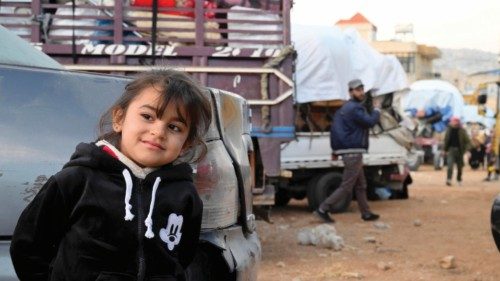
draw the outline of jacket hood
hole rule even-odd
[[[122,162],[109,150],[104,149],[105,146],[97,146],[96,143],[79,143],[77,146],[68,163],[64,164],[64,168],[78,166],[87,167],[100,170],[104,172],[115,174],[122,174],[124,169],[130,169]],[[148,177],[159,177],[163,179],[174,180],[192,180],[192,170],[189,164],[185,163],[174,165],[170,163],[155,170],[148,175]]]

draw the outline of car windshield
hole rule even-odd
[[[6,28],[0,25],[0,63],[9,65],[24,66],[58,69],[64,69],[63,66],[42,52],[37,50],[27,42],[6,29]]]

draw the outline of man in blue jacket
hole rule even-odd
[[[363,167],[363,154],[368,151],[369,129],[379,122],[380,112],[377,105],[372,113],[368,113],[361,103],[365,98],[364,86],[360,79],[354,79],[348,83],[349,91],[351,98],[335,113],[330,130],[331,146],[334,155],[341,155],[344,165],[343,176],[341,185],[326,199],[320,204],[319,208],[314,211],[315,215],[325,222],[330,223],[334,222],[333,218],[329,215],[330,208],[338,202],[348,196],[352,196],[352,192],[354,187],[362,219],[366,221],[377,220],[380,216],[371,212],[367,202],[366,187],[366,182]]]

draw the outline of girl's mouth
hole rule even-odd
[[[155,142],[149,141],[143,141],[143,143],[144,143],[148,146],[154,148],[162,150],[164,150],[164,147],[160,144]]]

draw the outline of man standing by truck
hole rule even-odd
[[[344,167],[341,185],[327,198],[326,198],[314,212],[316,216],[326,223],[333,223],[334,219],[328,214],[331,207],[348,196],[352,196],[353,187],[356,192],[356,196],[361,214],[361,218],[366,221],[371,221],[379,219],[379,215],[372,213],[368,205],[366,191],[367,187],[363,167],[363,153],[366,153],[368,149],[369,129],[379,122],[380,111],[377,105],[370,114],[361,103],[365,98],[364,86],[361,80],[355,79],[348,83],[349,91],[351,98],[335,113],[330,130],[331,147],[334,155],[338,155],[342,156]]]

